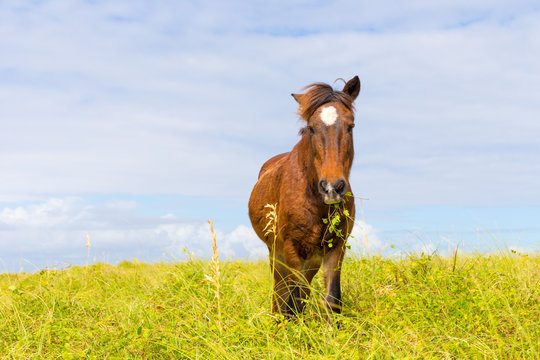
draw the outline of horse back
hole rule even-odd
[[[259,180],[263,175],[265,173],[269,170],[276,166],[280,161],[282,159],[290,153],[288,151],[287,153],[283,153],[275,156],[266,161],[261,168],[258,176]]]

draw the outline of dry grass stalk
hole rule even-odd
[[[85,246],[87,247],[87,257],[86,266],[88,266],[89,260],[90,251],[90,247],[91,247],[89,234],[86,231],[86,242]]]
[[[277,237],[277,203],[275,204],[266,204],[264,208],[269,208],[269,210],[265,217],[269,220],[268,221],[264,229],[265,233],[265,237],[271,234],[273,235],[273,240],[272,253],[270,254],[271,258],[271,266],[272,274],[274,274],[275,264],[275,244]]]
[[[211,234],[213,246],[213,255],[210,262],[210,268],[212,276],[205,275],[206,280],[215,286],[215,294],[217,302],[218,316],[218,327],[221,334],[222,330],[222,319],[221,310],[220,287],[220,271],[219,254],[217,250],[217,246],[216,237],[213,227],[213,222],[210,220],[208,220],[210,227]]]
[[[277,236],[277,204],[266,204],[265,207],[270,209],[267,214],[265,218],[269,219],[264,229],[265,233],[265,236],[268,236],[269,234],[273,234],[274,238],[274,242]]]

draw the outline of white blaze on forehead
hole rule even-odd
[[[337,112],[335,107],[333,106],[328,106],[324,108],[323,108],[320,114],[321,119],[325,125],[330,126],[334,124],[336,122],[337,118]]]

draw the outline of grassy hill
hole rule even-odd
[[[341,324],[339,328],[327,324],[321,304],[321,290],[319,274],[315,279],[313,296],[305,314],[296,320],[279,322],[269,313],[271,288],[269,268],[266,262],[221,262],[219,280],[208,262],[195,260],[170,264],[144,264],[125,261],[117,266],[103,264],[30,274],[0,274],[0,357],[17,359],[40,358],[101,358],[258,359],[387,359],[450,359],[454,358],[497,359],[540,359],[540,256],[509,254],[461,256],[457,259],[434,256],[416,255],[400,260],[375,257],[367,259],[347,258],[343,274],[344,314],[333,319]],[[219,285],[219,311],[215,285]]]

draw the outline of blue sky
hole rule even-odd
[[[91,238],[90,260],[115,262],[130,257],[152,260],[185,258],[184,248],[200,257],[211,251],[206,219],[214,218],[223,255],[254,258],[264,256],[265,248],[250,229],[246,203],[262,162],[271,156],[289,150],[297,142],[299,123],[291,93],[316,80],[331,83],[337,78],[361,77],[362,91],[356,102],[355,157],[351,179],[355,194],[367,199],[355,239],[368,232],[368,253],[406,252],[423,250],[444,252],[458,244],[465,250],[491,251],[509,247],[538,252],[540,232],[540,62],[540,6],[535,1],[413,1],[406,3],[394,1],[273,2],[9,1],[0,3],[0,250],[1,270],[30,270],[63,263],[86,262],[86,232]],[[363,252],[363,243],[352,241],[356,251]]]

